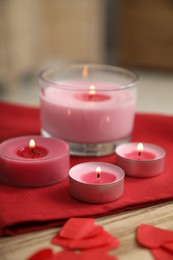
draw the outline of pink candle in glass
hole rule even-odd
[[[134,122],[135,106],[135,100],[127,90],[115,91],[101,91],[104,93],[100,93],[100,89],[116,89],[116,85],[111,83],[95,82],[94,85],[96,89],[96,93],[91,95],[89,92],[90,83],[86,81],[84,82],[73,81],[69,82],[62,82],[63,86],[69,85],[74,88],[71,92],[69,89],[65,90],[62,88],[56,88],[50,85],[41,94],[41,111],[42,133],[49,133],[49,135],[61,138],[69,142],[75,143],[92,144],[110,142],[125,138],[131,134]],[[77,87],[84,86],[86,91],[74,90],[79,88]]]
[[[162,148],[156,145],[152,144],[144,143],[145,144],[139,143],[127,143],[118,146],[115,151],[116,157],[116,165],[123,168],[125,172],[126,175],[134,177],[151,177],[156,176],[162,173],[164,169],[164,166],[165,152]]]
[[[129,141],[133,128],[137,93],[136,85],[139,77],[134,73],[125,69],[111,66],[89,64],[91,65],[77,64],[73,64],[60,67],[56,67],[48,68],[42,71],[39,76],[40,87],[41,115],[41,132],[43,136],[50,137],[58,137],[68,142],[70,146],[70,153],[75,155],[84,156],[98,156],[112,154],[114,153],[115,145],[120,142]]]
[[[45,138],[38,136],[26,136],[24,137],[13,138],[3,142],[0,146],[0,179],[1,181],[11,185],[28,187],[43,186],[51,185],[58,182],[63,180],[64,178],[68,176],[69,166],[69,147],[67,143],[61,140],[53,138]]]
[[[76,199],[84,202],[93,203],[107,203],[115,200],[121,197],[123,193],[124,189],[124,171],[120,168],[114,165],[108,163],[98,162],[89,162],[85,163],[79,164],[71,168],[69,172],[70,188],[70,192],[72,196]]]

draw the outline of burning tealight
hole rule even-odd
[[[44,138],[40,136],[27,136],[23,137],[13,138],[3,142],[0,146],[0,180],[5,183],[17,186],[24,186],[28,187],[43,186],[54,184],[61,181],[68,176],[69,166],[69,147],[67,143],[61,140],[53,138]]]
[[[70,184],[70,192],[72,196],[76,199],[84,202],[93,203],[106,203],[111,202],[121,197],[123,193],[124,189],[124,171],[117,166],[108,163],[98,162],[89,162],[85,163],[81,163],[71,168],[69,172]]]
[[[128,175],[134,177],[152,177],[160,174],[163,172],[164,168],[165,150],[160,147],[156,145],[152,144],[144,143],[145,144],[139,143],[127,143],[118,146],[115,151],[116,155],[116,164],[124,170],[126,175]]]

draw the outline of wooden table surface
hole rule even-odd
[[[143,223],[148,224],[162,228],[166,229],[173,230],[173,202],[167,202],[160,204],[145,208],[121,213],[96,219],[96,223],[103,226],[108,232],[117,237],[120,241],[121,245],[118,249],[114,250],[109,250],[110,254],[117,256],[119,260],[150,260],[154,259],[151,254],[148,250],[139,246],[136,241],[136,230],[139,225]],[[51,238],[58,232],[58,228],[51,228],[46,230],[29,233],[12,237],[4,237],[0,239],[0,260],[25,260],[34,253],[39,250],[43,249],[44,247],[48,247],[52,248],[56,252],[62,249],[60,247],[51,245],[50,242]]]

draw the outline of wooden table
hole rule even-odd
[[[173,230],[173,202],[167,202],[160,204],[145,208],[121,213],[96,219],[96,223],[103,226],[108,232],[117,237],[120,241],[121,245],[118,249],[114,250],[110,250],[110,254],[117,256],[119,260],[137,260],[141,259],[150,260],[154,259],[151,254],[148,250],[139,246],[136,241],[136,230],[139,225],[143,223],[148,224],[162,228],[166,229]],[[30,256],[35,252],[45,247],[53,248],[55,252],[61,250],[60,247],[51,245],[50,242],[51,238],[58,232],[58,228],[52,228],[42,231],[34,232],[13,237],[5,237],[0,239],[0,259],[5,260],[23,260]]]

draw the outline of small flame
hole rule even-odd
[[[35,147],[35,142],[32,138],[29,143],[29,147],[32,149],[36,148]]]
[[[97,178],[99,179],[100,178],[101,168],[99,167],[96,168]]]
[[[99,174],[101,173],[101,167],[98,166],[96,169],[96,173]]]
[[[95,86],[91,85],[89,88],[89,95],[93,95],[96,94]]]
[[[137,150],[140,154],[143,150],[143,144],[141,143],[140,142],[137,146]]]
[[[84,66],[82,72],[82,74],[83,78],[87,78],[88,76],[88,66]]]

